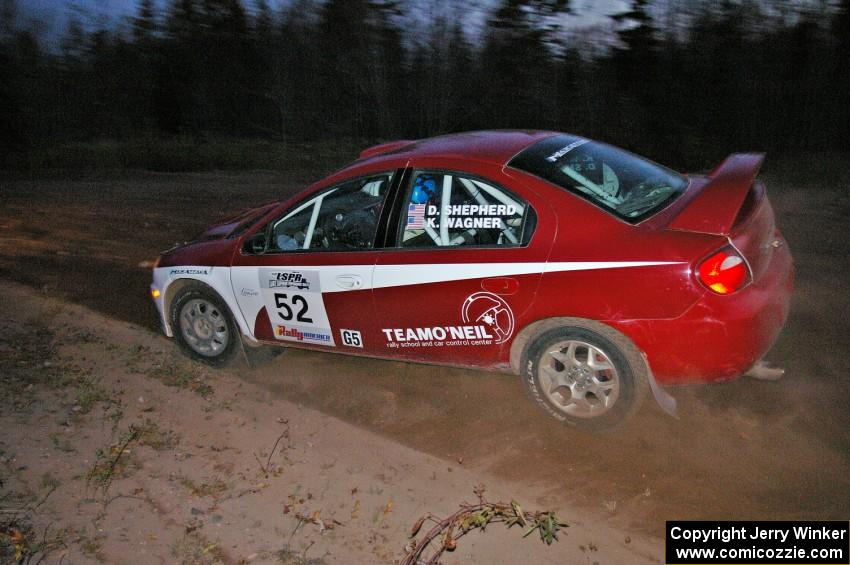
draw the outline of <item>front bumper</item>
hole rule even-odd
[[[169,337],[174,337],[166,318],[165,308],[166,298],[166,292],[169,278],[165,275],[166,269],[154,269],[153,280],[150,286],[151,296],[159,317],[163,333]]]

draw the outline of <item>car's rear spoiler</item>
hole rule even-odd
[[[728,235],[764,160],[764,153],[738,153],[729,156],[709,174],[709,181],[682,211],[668,224],[668,229]]]
[[[415,140],[397,140],[370,147],[362,151],[359,156],[359,159],[363,159],[401,149],[406,146],[415,143]]]

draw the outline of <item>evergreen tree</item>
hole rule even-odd
[[[132,30],[135,42],[140,47],[152,40],[157,28],[154,5],[153,0],[140,0],[138,4],[137,15],[132,18]]]
[[[850,0],[841,0],[836,13],[831,23],[831,30],[834,40],[834,45],[829,57],[833,62],[828,90],[831,94],[829,107],[827,111],[833,109],[837,111],[834,119],[826,122],[832,126],[828,142],[833,147],[850,147],[850,71],[850,13]]]
[[[370,138],[393,136],[398,127],[401,99],[395,95],[403,86],[403,49],[396,19],[399,15],[397,2],[390,0],[329,0],[321,8],[319,30],[319,43],[325,62],[321,71],[325,86],[320,94],[320,101],[327,114],[322,123],[316,125],[326,131]]]
[[[504,0],[493,13],[487,23],[485,47],[482,56],[482,76],[488,80],[480,88],[482,104],[481,111],[492,121],[492,125],[503,127],[551,127],[555,125],[552,120],[556,113],[555,103],[557,96],[554,86],[553,73],[554,40],[556,27],[553,17],[568,10],[569,4],[563,1],[521,0]]]

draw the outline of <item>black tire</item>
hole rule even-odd
[[[575,325],[541,329],[541,333],[528,344],[522,357],[521,374],[528,396],[549,415],[567,425],[593,432],[601,432],[615,429],[637,413],[649,389],[646,365],[638,349],[628,338],[613,329],[598,323],[571,320]]]
[[[171,327],[177,342],[186,355],[194,359],[216,367],[223,367],[231,362],[241,342],[239,330],[229,309],[220,296],[207,286],[200,283],[191,283],[180,290],[173,300],[169,312]]]

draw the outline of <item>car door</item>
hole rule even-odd
[[[256,339],[271,342],[284,342],[307,347],[322,346],[348,350],[353,353],[365,352],[370,344],[364,342],[363,335],[373,331],[374,320],[370,290],[376,258],[374,243],[387,195],[391,192],[394,173],[388,172],[349,180],[312,194],[289,208],[263,227],[259,233],[247,238],[243,248],[234,256],[231,280],[239,307]]]
[[[509,190],[488,179],[463,172],[422,168],[407,175],[406,187],[400,187],[402,209],[395,227],[395,238],[379,256],[373,276],[373,296],[380,342],[385,355],[418,361],[474,366],[507,367],[510,341],[527,321],[527,311],[534,298],[554,235],[554,217],[545,203],[530,191]]]

